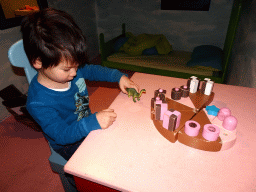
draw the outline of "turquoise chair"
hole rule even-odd
[[[19,41],[12,45],[9,50],[8,53],[8,57],[11,64],[16,67],[24,68],[25,73],[29,84],[33,78],[37,73],[37,72],[30,64],[24,50],[23,44],[23,40],[19,40]],[[69,180],[66,176],[66,174],[64,171],[64,165],[65,165],[67,161],[61,156],[53,150],[49,143],[48,142],[51,151],[51,155],[49,158],[50,165],[52,169],[53,172],[58,173],[62,182],[65,191],[68,192],[77,192],[76,187],[74,187],[75,183],[74,180],[70,181],[70,177]],[[73,185],[69,183],[71,182],[74,184]]]

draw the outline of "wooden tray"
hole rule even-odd
[[[204,108],[211,103],[214,97],[213,91],[210,96],[202,94],[199,89],[199,91],[195,93],[190,93],[187,99],[191,100],[195,107],[194,109],[183,104],[168,98],[166,98],[168,105],[168,109],[173,109],[178,111],[181,113],[181,117],[180,126],[173,131],[169,131],[162,126],[163,122],[160,120],[155,120],[155,111],[151,106],[151,118],[156,128],[159,132],[164,137],[171,142],[174,143],[178,140],[182,144],[198,149],[208,151],[220,151],[222,147],[222,141],[220,137],[215,141],[209,141],[203,138],[202,133],[203,128],[205,124],[211,124],[211,122],[203,109]],[[199,123],[201,127],[198,135],[194,137],[189,136],[185,133],[184,129],[185,127],[185,123],[189,120],[193,120]]]

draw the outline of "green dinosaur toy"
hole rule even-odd
[[[133,97],[133,101],[136,102],[135,98],[137,98],[138,102],[139,101],[142,94],[142,93],[146,93],[146,90],[144,89],[141,90],[139,94],[134,88],[126,88],[126,89],[128,93],[128,97],[132,96]]]

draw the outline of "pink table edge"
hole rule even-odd
[[[116,122],[108,129],[104,130],[99,130],[91,132],[76,152],[64,167],[65,171],[76,176],[123,191],[215,191],[252,191],[256,189],[255,185],[256,181],[256,159],[253,154],[256,154],[256,144],[255,140],[256,132],[255,128],[256,89],[229,85],[215,84],[213,90],[215,97],[213,103],[218,107],[228,107],[231,111],[232,115],[238,119],[237,132],[237,139],[235,145],[231,148],[227,150],[218,152],[207,152],[191,148],[177,142],[171,143],[163,137],[154,127],[150,119],[150,100],[153,96],[153,91],[159,88],[167,89],[167,95],[171,93],[172,88],[186,84],[186,79],[173,78],[139,73],[135,73],[131,79],[142,88],[146,88],[147,93],[141,97],[141,101],[133,103],[132,99],[121,93],[117,97],[110,107],[114,109],[118,115]]]

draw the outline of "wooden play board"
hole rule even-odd
[[[155,120],[155,112],[153,107],[151,107],[151,118],[156,128],[162,136],[174,144],[177,140],[182,144],[198,149],[208,151],[215,151],[225,150],[230,148],[234,145],[236,138],[236,131],[228,131],[222,127],[222,121],[218,120],[218,118],[214,116],[208,115],[204,108],[210,104],[213,100],[214,96],[213,92],[208,96],[200,92],[200,90],[195,93],[189,93],[189,97],[186,98],[187,101],[189,100],[194,104],[194,108],[187,106],[187,102],[185,102],[180,100],[176,101],[166,97],[166,101],[168,104],[168,109],[173,109],[181,113],[181,118],[179,127],[174,130],[175,131],[170,131],[163,127],[163,121],[159,120]],[[205,139],[202,135],[203,127],[207,124],[212,124],[217,125],[220,129],[220,135],[216,141],[209,141]],[[198,135],[193,137],[189,136],[185,133],[185,124],[188,120],[192,120],[198,122],[201,128]]]

